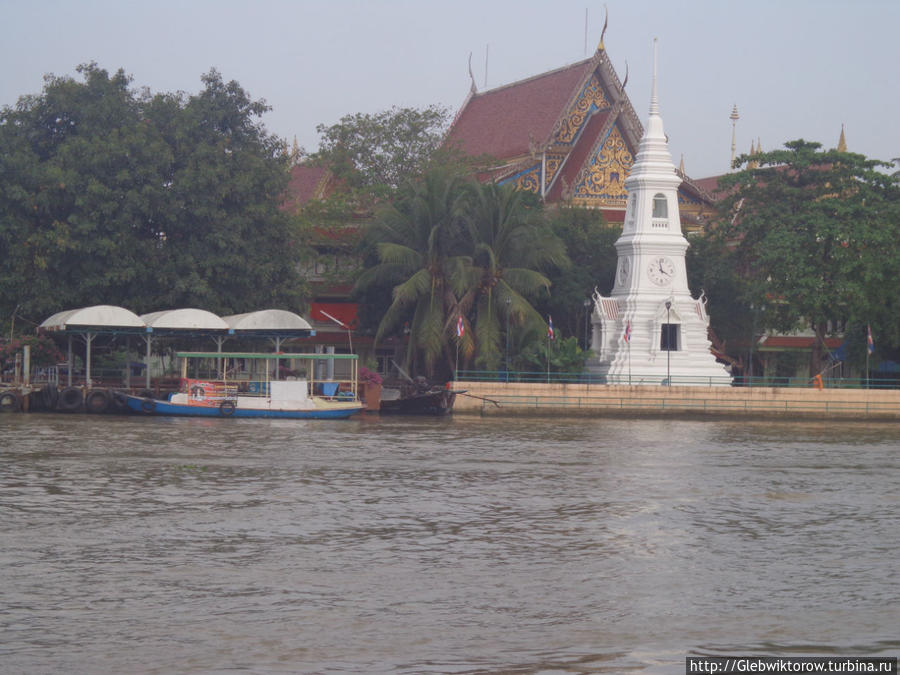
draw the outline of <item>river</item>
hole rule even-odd
[[[0,419],[0,668],[7,673],[564,673],[683,673],[685,656],[731,654],[896,656],[900,649],[900,425],[631,419],[363,418],[340,421],[218,420],[6,413]]]

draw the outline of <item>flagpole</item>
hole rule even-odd
[[[630,320],[627,320],[625,330],[625,339],[627,346],[628,373],[628,377],[629,387],[632,383],[631,370],[631,331]]]

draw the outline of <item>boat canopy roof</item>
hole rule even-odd
[[[180,358],[208,358],[212,359],[229,358],[254,359],[264,360],[277,359],[295,359],[318,360],[326,361],[329,360],[355,360],[359,357],[355,354],[331,354],[309,353],[297,353],[275,352],[269,353],[247,352],[177,352],[176,356]]]

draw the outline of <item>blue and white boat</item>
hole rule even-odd
[[[364,407],[358,396],[357,359],[356,354],[255,353],[233,352],[181,352],[176,355],[182,359],[182,373],[179,391],[162,400],[144,396],[126,395],[126,404],[131,411],[147,415],[226,417],[257,417],[311,419],[346,418],[360,412]],[[207,372],[214,372],[217,377],[203,377]],[[335,377],[334,371],[343,370],[343,376]],[[298,362],[302,364],[296,371],[292,369]]]

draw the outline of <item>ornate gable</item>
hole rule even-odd
[[[551,143],[569,145],[573,144],[582,130],[588,117],[595,112],[606,110],[612,107],[595,72],[583,87],[580,94],[558,124]]]
[[[627,193],[624,184],[634,162],[634,157],[617,125],[613,125],[597,151],[593,153],[585,167],[579,174],[579,181],[575,184],[572,197],[575,202],[582,205],[625,208],[627,199]]]

